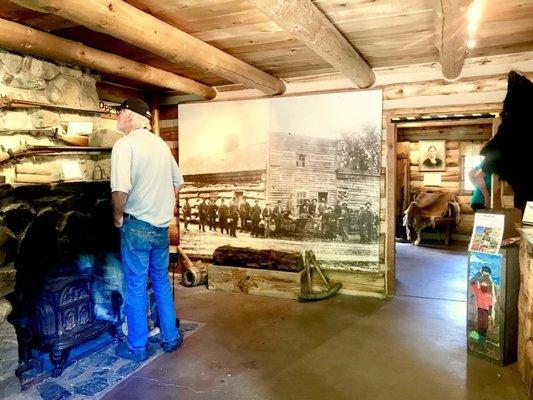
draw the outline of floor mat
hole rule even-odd
[[[5,400],[61,400],[65,399],[74,400],[99,399],[136,371],[159,357],[164,352],[160,346],[161,338],[159,334],[150,338],[148,346],[150,356],[147,361],[139,363],[120,358],[115,355],[116,342],[110,344],[103,349],[75,362],[64,370],[62,376],[55,378],[48,378],[25,391],[9,397]],[[181,320],[180,327],[185,340],[200,328],[203,324],[191,321]]]

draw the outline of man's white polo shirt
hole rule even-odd
[[[158,227],[169,227],[172,218],[175,202],[175,196],[174,187],[178,187],[184,182],[176,162],[168,146],[162,139],[145,129],[137,129],[116,141],[112,149],[111,162],[111,190],[123,192],[128,194],[124,211],[136,218]]]

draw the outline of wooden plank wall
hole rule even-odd
[[[167,144],[170,148],[173,155],[179,164],[178,133],[178,107],[175,105],[168,105],[160,106],[159,111],[159,135]],[[174,217],[169,228],[170,242],[171,246],[177,246],[179,243],[179,226],[178,207],[175,207],[174,212]]]
[[[274,204],[281,199],[284,208],[289,200],[295,201],[294,195],[296,191],[307,191],[307,199],[318,198],[318,192],[328,192],[328,205],[334,205],[336,200],[336,140],[324,139],[307,136],[272,132],[270,142],[269,171],[267,195],[267,202]],[[296,168],[296,157],[298,153],[306,154],[306,168]]]

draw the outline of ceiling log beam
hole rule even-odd
[[[50,13],[75,22],[93,30],[112,36],[156,54],[172,62],[191,65],[204,72],[214,74],[236,83],[242,83],[249,87],[258,89],[269,95],[285,93],[285,85],[283,81],[240,60],[148,14],[121,0],[85,0],[81,1],[63,0],[14,0],[12,1],[27,8],[46,13]]]
[[[463,66],[467,48],[468,30],[468,10],[473,0],[434,0],[435,5],[436,17],[435,25],[436,27],[436,40],[435,44],[439,52],[439,61],[441,65],[443,76],[447,79],[452,80],[459,77]]]
[[[376,80],[371,68],[347,40],[319,9],[315,6],[311,0],[248,0],[262,12],[269,17],[278,25],[310,48],[336,69],[341,72],[359,87],[364,88],[372,86]]]
[[[113,54],[95,49],[74,41],[61,38],[51,34],[43,32],[9,20],[0,19],[0,47],[17,51],[22,53],[68,63],[89,68],[93,70],[161,87],[195,95],[208,99],[214,98],[217,93],[214,88],[184,77],[141,63]]]

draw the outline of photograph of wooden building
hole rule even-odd
[[[532,131],[533,79],[533,0],[1,0],[0,5],[0,400],[120,400],[143,399],[216,400],[532,400],[533,396],[533,225]]]
[[[180,134],[182,139],[180,151],[185,184],[180,191],[179,205],[181,212],[181,246],[193,257],[207,257],[221,245],[298,250],[305,247],[313,247],[319,261],[325,262],[330,269],[378,270],[379,202],[379,182],[380,144],[378,126],[380,118],[378,92],[369,92],[360,96],[348,93],[292,97],[280,104],[274,99],[267,102],[253,100],[213,104],[215,118],[207,120],[201,117],[210,111],[210,104],[192,104],[181,107]],[[319,107],[321,111],[320,118],[330,126],[323,128],[311,117]],[[217,147],[212,143],[205,146],[213,134],[224,138]]]

